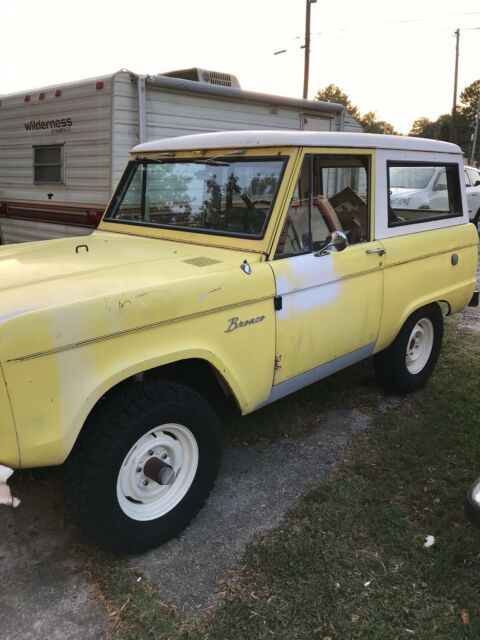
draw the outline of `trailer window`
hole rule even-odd
[[[34,153],[34,183],[63,183],[63,145],[45,145],[33,147]]]

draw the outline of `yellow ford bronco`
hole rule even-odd
[[[140,552],[160,544],[182,530],[202,506],[213,486],[220,462],[221,432],[217,408],[228,397],[244,415],[371,355],[379,382],[397,393],[411,392],[425,383],[435,366],[442,340],[443,315],[479,303],[475,289],[478,233],[468,219],[461,150],[453,144],[402,137],[344,133],[251,131],[204,134],[145,143],[136,147],[97,231],[86,237],[0,247],[0,464],[10,469],[66,464],[66,486],[81,526],[95,542],[119,552]],[[431,196],[421,205],[395,207],[394,188],[414,189],[419,172],[435,174]]]

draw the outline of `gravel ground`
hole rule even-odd
[[[61,481],[63,476],[59,470],[39,470],[26,472],[15,472],[13,484],[16,493],[23,501],[17,509],[3,508],[0,512],[0,635],[3,640],[95,640],[107,628],[108,623],[104,608],[93,599],[82,571],[82,564],[74,556],[73,549],[78,539],[78,532],[65,521]]]

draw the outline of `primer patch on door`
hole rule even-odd
[[[311,255],[291,258],[288,264],[282,265],[282,269],[276,275],[277,294],[283,297],[283,309],[276,314],[278,319],[288,316],[292,313],[304,313],[320,306],[330,304],[337,300],[341,293],[341,279],[335,268],[332,256],[323,256],[318,258]]]

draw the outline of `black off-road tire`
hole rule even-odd
[[[435,366],[441,347],[443,335],[443,315],[438,303],[433,303],[418,310],[410,316],[391,345],[373,357],[374,370],[380,384],[392,392],[403,394],[412,392],[423,386],[429,378]],[[433,331],[433,339],[430,352],[425,354],[425,362],[417,371],[411,372],[415,367],[407,365],[407,350],[413,342],[412,333],[416,327],[422,327],[422,323]]]
[[[90,539],[103,548],[120,553],[142,553],[163,543],[183,530],[203,506],[216,480],[221,458],[221,431],[217,415],[207,401],[196,392],[180,384],[162,380],[121,385],[96,406],[89,418],[66,465],[66,484],[67,494],[78,523]],[[124,511],[117,495],[119,472],[133,446],[154,428],[168,424],[182,425],[193,438],[198,448],[198,467],[186,493],[168,512],[154,519],[136,519]],[[154,483],[154,488],[161,487]]]

